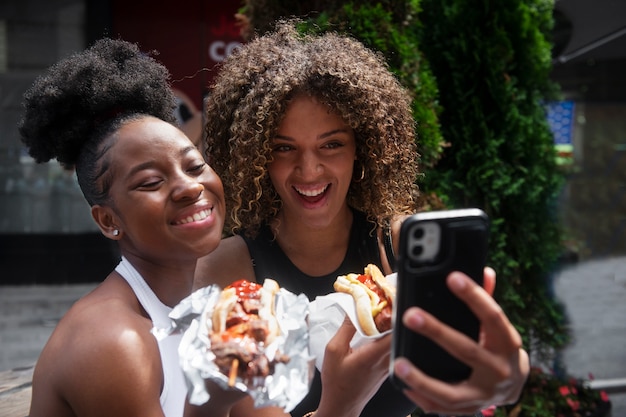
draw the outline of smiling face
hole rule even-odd
[[[225,211],[224,195],[221,180],[205,162],[199,151],[181,131],[170,124],[152,117],[145,117],[125,123],[115,134],[109,154],[112,183],[109,194],[113,207],[94,206],[92,213],[103,231],[110,236],[112,229],[120,229],[120,247],[123,252],[131,252],[141,257],[164,261],[193,260],[212,251],[220,241],[223,227]]]
[[[353,130],[337,115],[333,113],[324,105],[309,96],[298,96],[290,104],[272,142],[272,154],[273,160],[268,166],[268,172],[274,187],[282,201],[282,216],[303,222],[312,227],[322,227],[328,224],[340,214],[348,211],[346,198],[351,181],[356,152],[356,145]]]

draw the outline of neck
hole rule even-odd
[[[124,253],[122,254],[133,266],[139,273],[159,299],[166,305],[170,307],[174,307],[184,298],[191,294],[194,274],[196,264],[196,260],[179,261],[170,263],[160,262],[154,262],[151,260],[134,254]]]
[[[348,247],[353,217],[351,210],[347,207],[326,225],[322,226],[311,226],[295,219],[291,219],[281,213],[272,224],[272,229],[279,245],[288,258],[303,272],[308,275],[315,276],[325,275],[337,269],[345,257]],[[324,262],[320,262],[323,258]]]

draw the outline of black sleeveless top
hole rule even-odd
[[[246,243],[252,259],[256,278],[259,283],[263,282],[265,278],[271,278],[277,281],[279,285],[296,294],[303,293],[312,301],[317,297],[334,292],[333,284],[337,276],[361,271],[369,262],[381,266],[380,254],[375,224],[367,220],[365,214],[357,211],[353,211],[353,223],[351,228],[349,244],[345,258],[339,268],[328,275],[317,277],[308,276],[299,270],[284,253],[275,240],[272,232],[268,225],[263,225],[256,239],[250,239],[242,235]],[[390,380],[386,380],[378,391],[363,410],[361,417],[406,417],[417,408],[401,391],[397,390]],[[293,417],[300,417],[309,412],[317,409],[321,395],[321,380],[320,373],[316,370],[311,390],[303,400],[291,413]]]

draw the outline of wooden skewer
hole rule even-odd
[[[236,381],[237,373],[238,372],[239,360],[236,358],[234,358],[231,365],[231,370],[230,368],[228,383],[229,387],[233,387]]]

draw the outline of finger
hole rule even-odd
[[[492,297],[494,292],[496,283],[496,275],[495,270],[489,267],[485,267],[483,277],[483,287],[488,294]]]
[[[334,352],[341,352],[344,354],[350,351],[350,342],[356,332],[356,328],[348,317],[346,316],[342,324],[338,329],[334,336],[330,340],[326,347],[326,353],[330,350]]]
[[[489,348],[493,349],[510,351],[521,347],[522,340],[520,335],[508,319],[502,309],[498,304],[488,293],[465,274],[458,272],[453,272],[448,277],[447,283],[451,291],[458,297],[464,301],[477,317],[481,323],[481,330],[485,336],[485,341],[490,344]]]
[[[334,368],[340,365],[344,357],[346,357],[350,352],[350,341],[356,330],[350,321],[346,316],[342,324],[338,329],[334,336],[330,339],[325,348],[325,350],[322,365],[322,369]]]
[[[410,399],[426,411],[447,414],[470,414],[494,404],[508,404],[518,400],[526,378],[519,378],[514,375],[507,379],[497,381],[482,381],[486,378],[484,373],[469,380],[456,384],[449,384],[426,375],[404,358],[398,358],[394,364],[394,372],[408,387],[404,392]],[[528,357],[525,351],[520,350],[517,358],[522,375],[526,375],[524,370],[528,365]],[[519,371],[514,372],[519,375]]]
[[[416,307],[408,308],[403,317],[403,323],[406,327],[427,337],[437,344],[453,356],[473,368],[478,366],[485,367],[490,367],[501,366],[499,361],[494,356],[491,352],[481,347],[477,342],[461,332],[443,323],[427,312]]]
[[[444,407],[447,403],[453,403],[459,406],[456,412],[470,408],[477,404],[483,406],[489,403],[509,403],[518,398],[529,368],[527,352],[520,348],[509,348],[505,342],[506,350],[498,351],[478,344],[470,338],[442,323],[426,312],[413,307],[405,313],[403,323],[408,327],[428,337],[456,358],[470,366],[473,370],[469,379],[459,384],[452,385],[456,388],[451,392],[448,385],[442,384],[436,380],[428,385],[429,389],[419,388],[420,395],[435,402],[440,401]],[[412,384],[429,379],[427,375],[423,378],[414,380]],[[435,405],[428,403],[431,410],[440,410]],[[495,335],[496,342],[491,344],[497,345],[499,337]]]
[[[404,358],[398,358],[394,364],[394,373],[409,387],[404,390],[405,395],[427,412],[450,414],[450,413],[471,414],[479,410],[484,402],[482,393],[466,383],[456,384],[449,384],[426,375]]]
[[[392,337],[390,333],[369,343],[364,344],[358,348],[361,356],[367,363],[376,364],[380,364],[386,367],[388,367],[391,354],[391,343]]]

